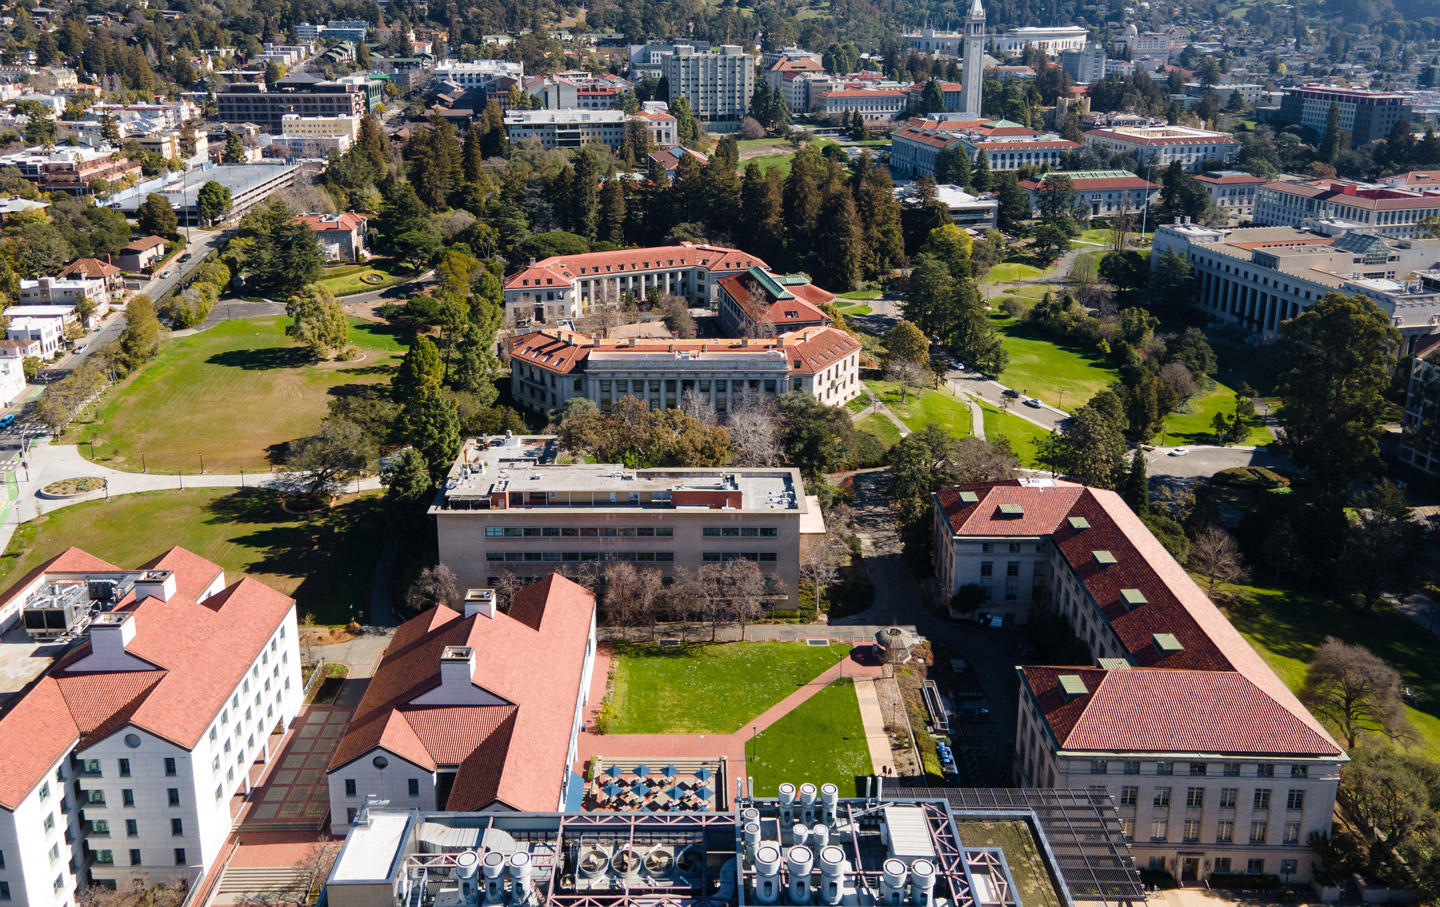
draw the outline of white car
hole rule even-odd
[[[1031,397],[1033,398],[1028,398],[1023,401],[1023,405],[1027,406],[1027,407],[1039,409],[1042,405],[1038,399]]]
[[[1177,457],[1182,457],[1188,455],[1189,452],[1187,448],[1183,447],[1177,447],[1168,452],[1168,456]]]
[[[164,279],[168,279],[172,274],[174,270],[168,269],[160,273],[159,278],[163,280]]]

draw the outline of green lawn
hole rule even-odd
[[[349,317],[351,344],[361,350],[403,354],[408,347],[408,333],[402,329],[386,324],[355,317]]]
[[[375,259],[368,263],[336,265],[325,268],[316,282],[338,297],[381,289],[415,277],[408,265],[401,265],[386,259]]]
[[[1108,248],[1110,240],[1110,231],[1106,229],[1086,228],[1072,242],[1072,248],[1092,248],[1099,246]]]
[[[871,307],[863,304],[857,304],[838,309],[842,316],[862,316],[872,314],[873,310]]]
[[[874,773],[852,679],[840,678],[746,743],[746,773],[755,778],[755,794],[764,797],[777,796],[779,784],[808,782],[820,785],[829,782],[837,784],[842,797],[860,796],[858,779]]]
[[[1031,260],[1008,260],[996,264],[982,280],[983,284],[992,284],[1009,283],[1037,279],[1044,276],[1054,270],[1054,265],[1042,268],[1034,264]]]
[[[1081,405],[1097,392],[1118,380],[1118,373],[1112,368],[1088,356],[1077,348],[1061,345],[1031,328],[1000,313],[992,313],[992,318],[1004,336],[1004,342],[1009,354],[1009,364],[999,377],[1000,382],[1053,406],[1073,409]]]
[[[123,568],[134,568],[157,557],[176,544],[222,566],[231,584],[247,575],[295,598],[299,614],[313,613],[318,623],[335,624],[368,617],[373,566],[387,535],[378,492],[347,498],[335,508],[310,518],[291,516],[279,508],[277,495],[267,491],[206,488],[138,493],[67,506],[22,524],[1,559],[6,586],[46,559],[73,545]]]
[[[881,290],[863,290],[861,291],[855,291],[839,294],[839,298],[851,300],[869,301],[879,298],[882,294]]]
[[[1216,413],[1222,413],[1228,417],[1235,413],[1234,390],[1217,382],[1216,389],[1209,394],[1190,400],[1188,413],[1173,413],[1165,419],[1166,444],[1215,444],[1212,422]],[[1246,438],[1237,443],[1257,446],[1268,444],[1272,439],[1269,432],[1255,419]]]
[[[1420,692],[1423,698],[1406,712],[1417,731],[1416,751],[1440,753],[1440,673],[1434,669],[1440,662],[1440,637],[1430,634],[1409,617],[1381,604],[1372,615],[1361,614],[1354,605],[1293,587],[1277,585],[1226,587],[1238,595],[1240,603],[1225,608],[1233,623],[1292,690],[1300,690],[1310,658],[1327,635],[1364,646],[1400,671],[1404,685]]]
[[[878,397],[913,431],[918,431],[930,423],[936,423],[948,433],[957,437],[966,437],[972,433],[972,418],[968,404],[964,398],[958,398],[943,390],[909,390],[907,402],[902,403],[899,385],[895,382],[880,380],[865,381],[873,394]]]
[[[1003,412],[998,408],[982,403],[983,416],[986,439],[993,441],[1002,435],[1006,437],[1023,466],[1036,469],[1035,452],[1035,442],[1048,437],[1050,433],[1042,427],[1012,413]]]
[[[735,733],[749,721],[850,654],[848,646],[813,647],[798,643],[776,642],[745,642],[727,644],[662,647],[655,645],[627,645],[617,649],[612,661],[613,707],[615,718],[610,733]]]
[[[329,399],[339,386],[388,382],[403,349],[397,336],[382,324],[363,325],[352,333],[352,342],[367,352],[363,362],[316,361],[284,335],[285,318],[231,319],[203,332],[170,342],[156,358],[104,397],[96,422],[72,425],[64,440],[70,444],[89,439],[93,427],[96,431],[95,459],[111,467],[135,471],[145,468],[152,472],[199,473],[202,454],[206,471],[227,473],[268,468],[272,457],[288,441],[311,434],[325,415]]]
[[[859,420],[855,425],[858,430],[867,432],[879,438],[888,448],[901,440],[900,430],[891,420],[881,414],[872,414]]]
[[[743,172],[751,162],[758,164],[762,173],[767,173],[772,167],[777,169],[782,180],[789,176],[792,160],[796,152],[788,142],[783,142],[778,148],[784,149],[775,153],[753,157],[748,160],[741,160],[738,165],[739,172]],[[828,139],[819,139],[814,143],[817,148],[822,148],[826,145],[838,144]]]

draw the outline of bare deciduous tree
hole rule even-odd
[[[736,455],[738,465],[749,467],[769,467],[778,463],[782,453],[780,422],[773,402],[769,397],[747,392],[738,405],[731,410],[727,419],[726,427],[730,435],[732,449]]]
[[[1174,391],[1182,401],[1187,401],[1196,396],[1200,390],[1189,368],[1184,364],[1178,361],[1173,361],[1163,366],[1159,374],[1159,378]]]
[[[823,592],[838,578],[840,569],[849,561],[849,550],[845,540],[833,525],[827,525],[826,531],[821,537],[809,539],[804,546],[799,567],[800,578],[812,587],[814,594],[815,612],[817,619],[822,611]]]
[[[694,391],[686,390],[682,397],[681,410],[706,427],[714,427],[717,423],[717,415],[709,398]]]
[[[681,568],[676,571],[674,583],[669,587],[665,600],[667,612],[672,620],[682,625],[682,634],[688,633],[688,623],[706,619],[708,612],[709,593],[706,582],[700,571]]]
[[[654,633],[657,606],[663,591],[662,577],[657,570],[637,567],[629,563],[621,562],[607,566],[604,599],[607,622],[628,628],[648,627],[652,638]]]
[[[1238,543],[1232,535],[1219,526],[1211,525],[1199,533],[1191,543],[1188,560],[1190,568],[1205,578],[1207,595],[1213,598],[1218,585],[1241,582],[1250,575]]]
[[[765,576],[756,563],[745,559],[722,564],[725,587],[722,591],[728,596],[728,603],[731,616],[739,624],[741,640],[745,638],[747,624],[763,615],[763,604],[768,586]]]
[[[496,599],[496,608],[502,612],[508,613],[513,602],[515,595],[528,583],[519,578],[511,571],[507,569],[498,575],[494,584],[494,591]]]
[[[886,378],[899,384],[902,394],[901,404],[908,401],[908,391],[913,388],[923,388],[931,381],[931,373],[927,367],[919,363],[903,358],[893,358],[886,368]]]
[[[460,599],[457,576],[446,565],[436,565],[423,569],[406,593],[406,604],[412,614],[419,614],[436,605],[445,605],[453,608],[458,606]]]
[[[1411,729],[1404,712],[1401,677],[1397,671],[1366,648],[1329,637],[1318,649],[1308,669],[1301,695],[1302,701],[1320,716],[1332,722],[1346,740],[1348,748],[1353,748],[1363,733],[1379,733],[1395,740],[1409,735]]]

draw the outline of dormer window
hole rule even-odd
[[[1107,550],[1098,550],[1092,552],[1093,561],[1097,566],[1104,567],[1116,564],[1116,559],[1112,553]]]
[[[1129,610],[1147,603],[1146,597],[1137,589],[1128,588],[1120,590],[1120,598],[1125,605],[1127,610]]]

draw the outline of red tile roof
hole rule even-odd
[[[132,242],[125,246],[123,251],[139,252],[148,250],[155,247],[164,245],[165,241],[162,237],[152,235]]]
[[[835,89],[820,92],[819,97],[828,99],[833,98],[841,99],[850,98],[879,98],[902,99],[906,98],[906,92],[898,89]]]
[[[783,330],[788,326],[798,327],[811,324],[828,324],[833,320],[815,305],[791,293],[791,298],[778,298],[766,289],[756,277],[747,271],[722,277],[717,283],[732,300],[745,311],[747,319],[756,324],[771,325]]]
[[[1128,144],[1147,146],[1183,145],[1188,144],[1239,144],[1238,140],[1227,134],[1220,134],[1189,136],[1155,136],[1131,133],[1108,129],[1095,129],[1085,132],[1086,137],[1094,136]]]
[[[12,809],[78,741],[80,750],[129,725],[188,749],[196,744],[255,658],[293,607],[293,600],[248,577],[198,604],[189,593],[207,588],[220,571],[219,566],[177,547],[151,564],[175,571],[177,591],[167,602],[151,596],[139,602],[127,597],[120,609],[133,614],[135,634],[126,651],[154,666],[153,670],[123,671],[71,670],[92,652],[88,640],[70,651],[0,718],[0,750],[11,760],[0,774],[0,807]],[[10,601],[42,575],[121,572],[114,566],[73,548],[27,574],[0,597],[0,601]]]
[[[592,352],[651,354],[659,352],[725,353],[748,352],[759,355],[773,349],[783,349],[796,354],[788,356],[793,371],[802,374],[812,373],[833,364],[834,358],[859,345],[848,333],[826,326],[809,326],[770,338],[747,338],[676,340],[637,338],[633,342],[629,339],[597,339],[586,334],[560,330],[545,330],[511,338],[511,356],[533,366],[560,374],[568,374],[584,368],[585,361]]]
[[[560,575],[554,574],[517,592],[509,613],[467,617],[440,605],[398,627],[328,768],[331,773],[379,748],[426,769],[454,765],[458,771],[446,809],[476,810],[498,802],[515,809],[537,811],[555,810],[566,767],[565,762],[595,607],[593,594]],[[440,686],[440,656],[449,646],[469,646],[475,651],[474,685],[502,701],[498,704],[425,706],[413,701]]]
[[[57,277],[64,278],[78,277],[92,279],[99,279],[121,273],[121,269],[115,265],[93,258],[79,258],[69,264],[65,268],[58,272]]]
[[[319,214],[311,214],[297,215],[290,220],[289,224],[303,224],[316,232],[331,232],[335,231],[350,232],[364,223],[369,219],[364,215],[352,212],[347,212],[336,216]]]
[[[815,374],[861,351],[861,345],[854,337],[840,330],[829,328],[808,328],[787,336],[786,351],[793,372],[800,374]]]
[[[1219,185],[1257,184],[1265,182],[1265,179],[1249,174],[1231,174],[1223,176],[1218,176],[1206,173],[1196,175],[1196,179],[1204,183]]]
[[[1137,668],[1161,668],[1161,672],[1203,676],[1212,694],[1227,697],[1221,704],[1191,704],[1194,710],[1223,708],[1233,726],[1253,723],[1265,732],[1247,739],[1257,752],[1266,752],[1267,739],[1340,751],[1332,739],[1123,501],[1113,492],[1061,482],[1027,480],[956,486],[936,493],[936,502],[955,536],[1049,538]],[[1062,745],[1083,711],[1090,730],[1070,743],[1070,748],[1125,750],[1133,744],[1133,722],[1116,703],[1131,701],[1092,696],[1080,705],[1045,686],[1054,676],[1027,667],[1023,672],[1045,716]],[[1155,643],[1156,634],[1172,634],[1181,648],[1163,653]],[[1191,740],[1177,733],[1172,743],[1154,748],[1185,751]],[[1137,590],[1144,600],[1136,605],[1124,600],[1126,590]],[[1108,551],[1114,563],[1098,563],[1094,554]],[[1069,673],[1104,675],[1097,669],[1065,669]],[[973,503],[960,499],[966,491],[977,498]],[[1019,512],[1001,513],[1005,505]],[[1168,701],[1188,701],[1194,694]]]
[[[1093,191],[1117,189],[1158,189],[1159,186],[1137,176],[1125,178],[1072,178],[1073,187],[1080,191]],[[1019,182],[1020,186],[1030,192],[1038,191],[1043,181],[1035,179],[1027,179]]]
[[[505,280],[505,289],[551,286],[569,286],[572,281],[580,277],[637,273],[678,268],[700,268],[710,271],[739,271],[754,267],[768,267],[761,258],[740,250],[716,246],[683,243],[678,245],[624,249],[615,251],[586,253],[569,256],[555,256],[536,262]]]

